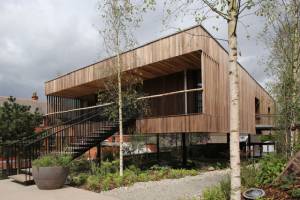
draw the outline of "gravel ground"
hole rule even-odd
[[[225,170],[219,170],[202,173],[196,176],[191,176],[179,179],[169,179],[158,181],[154,181],[141,183],[137,183],[132,186],[128,187],[123,187],[100,193],[100,197],[102,195],[122,200],[182,200],[189,199],[195,197],[199,197],[201,194],[203,189],[216,184],[229,173],[229,169]]]

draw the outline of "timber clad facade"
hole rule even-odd
[[[218,133],[222,134],[229,133],[229,91],[228,68],[228,54],[216,40],[200,25],[189,29],[160,39],[124,53],[120,56],[124,75],[131,73],[140,76],[143,80],[144,91],[149,101],[151,111],[149,115],[136,120],[136,130],[140,133]],[[112,75],[112,67],[116,58],[112,57],[46,82],[45,89],[48,101],[47,113],[51,113],[96,105],[96,93],[103,88],[103,84],[106,78]],[[240,131],[244,134],[255,134],[257,124],[268,125],[273,124],[269,118],[259,117],[259,114],[272,114],[275,110],[274,102],[272,98],[249,74],[241,65],[239,69],[240,79]]]

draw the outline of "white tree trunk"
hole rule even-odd
[[[122,90],[121,73],[121,66],[120,59],[120,55],[118,52],[117,57],[117,66],[118,70],[117,74],[118,84],[118,104],[119,122],[119,151],[120,172],[120,176],[123,176],[123,124],[122,107]]]
[[[231,200],[241,200],[241,191],[240,168],[240,153],[239,140],[240,142],[239,126],[240,122],[239,117],[239,77],[237,61],[237,42],[236,29],[238,12],[237,9],[237,4],[235,0],[231,0],[229,4],[229,12],[228,29],[229,51],[229,76],[230,98],[230,156],[231,178]]]
[[[298,32],[299,24],[299,11],[297,10],[298,6],[298,3],[294,0],[293,3],[294,15],[296,20],[293,28],[294,28],[293,48],[293,77],[294,85],[293,102],[294,106],[295,104],[295,108],[293,111],[293,117],[291,127],[294,128],[291,133],[291,154],[292,156],[295,152],[293,151],[296,149],[294,149],[297,144],[297,139],[298,137],[297,132],[295,128],[297,123],[297,113],[296,108],[297,110],[298,97],[299,94],[297,93],[299,86],[297,85],[299,82],[298,69],[299,71],[299,54],[298,56],[299,48],[299,30]]]

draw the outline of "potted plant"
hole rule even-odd
[[[36,184],[39,189],[57,189],[62,188],[64,184],[68,175],[69,169],[68,167],[72,159],[72,157],[68,155],[62,154],[50,154],[41,157],[33,161],[32,166],[33,178]]]

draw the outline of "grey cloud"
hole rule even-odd
[[[19,97],[30,97],[35,89],[41,97],[44,93],[44,81],[54,78],[58,73],[62,74],[97,61],[105,55],[102,43],[97,29],[101,23],[101,19],[97,10],[97,0],[84,1],[80,0],[12,0],[12,1],[0,1],[0,11],[1,15],[0,22],[0,96],[9,95],[13,95]],[[263,23],[260,18],[244,18],[245,21],[250,21],[253,25],[248,29],[252,36],[249,41],[244,37],[239,38],[240,49],[243,55],[239,60],[252,75],[263,84],[265,78],[264,69],[261,65],[259,68],[257,62],[265,52],[260,43],[256,41],[256,34]],[[136,36],[140,44],[153,40],[176,30],[169,29],[162,31],[163,27],[161,21],[162,9],[160,8],[154,12],[146,14],[144,23],[137,31]],[[226,38],[227,29],[223,22],[213,20],[205,22],[205,27],[217,37]],[[178,20],[174,22],[174,27],[180,27],[185,28],[194,25],[194,18],[187,17],[182,20]],[[217,25],[221,28],[218,32],[212,29],[212,25]],[[245,35],[244,29],[240,26],[239,32]],[[228,45],[223,43],[224,46]]]

